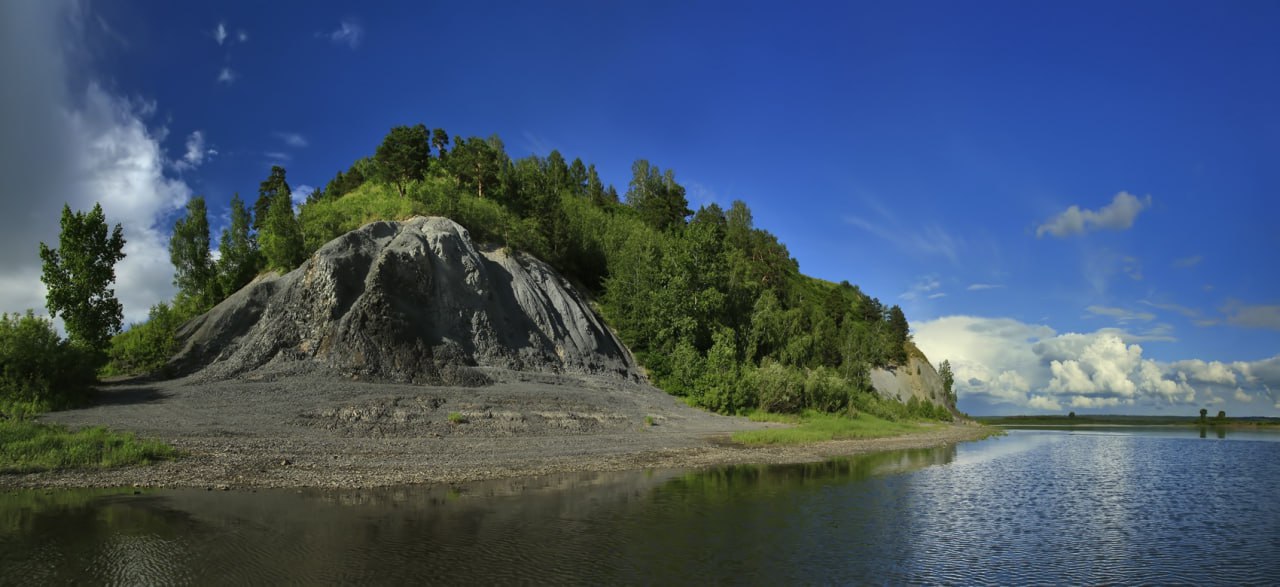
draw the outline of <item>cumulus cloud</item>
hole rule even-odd
[[[163,129],[150,129],[144,121],[155,104],[121,97],[92,82],[79,89],[71,90],[65,50],[77,44],[64,42],[83,29],[68,25],[68,19],[88,16],[64,3],[0,3],[0,32],[13,50],[0,51],[0,74],[7,83],[0,114],[0,172],[6,179],[6,189],[0,192],[0,260],[0,309],[11,311],[44,306],[44,286],[39,280],[38,242],[57,243],[60,211],[64,203],[76,210],[87,210],[99,201],[109,222],[123,225],[127,257],[116,266],[116,294],[124,306],[126,322],[144,319],[150,304],[173,297],[172,267],[168,260],[167,237],[158,223],[185,203],[192,193],[184,181],[166,176],[167,159],[160,145]]]
[[[989,404],[1005,404],[1033,410],[1054,410],[1067,406],[1080,409],[1132,406],[1188,405],[1200,398],[1232,394],[1234,389],[1255,396],[1280,387],[1280,356],[1255,362],[1227,362],[1192,359],[1167,363],[1147,357],[1141,345],[1131,340],[1139,337],[1117,329],[1102,329],[1088,333],[1058,333],[1051,328],[1010,319],[967,316],[950,316],[913,324],[915,344],[934,361],[950,360],[956,377],[956,390],[962,398],[971,398]]]
[[[1075,205],[1056,215],[1037,227],[1036,234],[1038,238],[1048,234],[1055,237],[1062,237],[1100,230],[1124,230],[1131,227],[1139,213],[1151,205],[1151,196],[1140,198],[1123,191],[1115,195],[1111,203],[1098,210],[1083,209]]]
[[[339,25],[338,28],[323,35],[335,44],[343,44],[347,45],[352,49],[356,49],[362,41],[364,34],[363,28],[359,24],[349,20],[342,20]]]
[[[1244,403],[1251,403],[1255,397],[1245,392],[1240,388],[1236,388],[1233,396],[1236,401]]]
[[[216,42],[221,46],[227,38],[228,34],[225,23],[219,21],[213,32],[213,36]]]

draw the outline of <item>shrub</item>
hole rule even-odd
[[[843,411],[848,405],[848,383],[833,370],[825,367],[820,367],[809,371],[804,384],[805,399],[807,407],[822,412],[833,413]]]
[[[197,313],[198,307],[172,307],[164,303],[159,303],[151,308],[147,322],[132,324],[128,330],[113,337],[109,351],[109,363],[104,369],[104,373],[110,375],[131,375],[149,373],[159,370],[177,350],[175,335],[177,328]]]
[[[92,353],[79,348],[60,338],[51,321],[34,315],[29,309],[24,315],[14,314],[0,314],[0,405],[0,410],[9,411],[37,412],[69,407],[81,402],[87,394],[94,379]]]
[[[760,408],[770,412],[791,413],[799,413],[804,405],[804,377],[796,370],[771,361],[767,361],[753,373],[754,387],[758,396]]]

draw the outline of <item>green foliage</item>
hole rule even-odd
[[[170,259],[175,268],[174,284],[178,289],[178,296],[192,300],[199,306],[207,309],[221,299],[221,288],[216,269],[210,254],[210,239],[205,198],[198,196],[188,201],[186,215],[176,221],[169,245]]]
[[[37,317],[29,310],[24,314],[0,314],[0,420],[22,414],[40,412],[74,406],[86,397],[95,378],[94,361],[89,357],[91,353],[60,338],[50,320]]]
[[[228,296],[242,288],[252,280],[262,266],[263,262],[256,239],[249,233],[252,222],[250,215],[243,202],[237,194],[231,199],[230,214],[230,226],[222,231],[219,248],[220,257],[216,265],[221,292],[224,296]]]
[[[159,441],[138,439],[131,433],[113,433],[102,427],[92,427],[72,432],[63,427],[43,424],[23,419],[0,419],[0,474],[83,468],[106,468],[149,463],[176,458],[177,454],[173,448]]]
[[[500,174],[504,173],[509,162],[505,153],[502,141],[495,135],[486,140],[475,137],[464,139],[455,138],[455,144],[445,161],[449,172],[457,179],[458,184],[474,191],[477,198],[485,199],[487,188],[491,195],[498,186]]]
[[[284,181],[284,170],[277,166],[272,169],[272,175],[264,184],[263,194],[269,194],[270,199],[266,209],[266,219],[262,221],[258,233],[258,240],[267,268],[285,273],[295,268],[306,258],[306,252],[302,228],[294,214],[289,188]],[[282,188],[271,190],[267,189],[268,184],[283,184]]]
[[[944,391],[951,406],[955,406],[957,401],[956,394],[953,389],[954,383],[954,375],[949,360],[944,360],[939,367],[939,375],[942,380]]]
[[[853,417],[819,412],[810,410],[800,416],[782,417],[772,414],[752,414],[752,419],[758,421],[776,421],[797,424],[793,427],[756,430],[735,433],[731,438],[736,442],[749,445],[791,444],[803,444],[854,438],[872,438],[902,435],[919,429],[918,425],[890,421],[865,414],[861,414]]]
[[[286,170],[281,166],[273,165],[268,178],[260,183],[259,196],[254,206],[253,221],[253,228],[255,232],[261,233],[269,217],[269,210],[272,204],[278,201],[287,201],[291,203],[291,189],[286,180]],[[284,196],[283,200],[279,199],[282,194]]]
[[[46,304],[52,318],[61,314],[71,342],[95,353],[104,351],[112,334],[121,330],[122,308],[109,286],[115,281],[114,265],[124,258],[122,228],[118,223],[110,233],[100,205],[96,204],[90,213],[72,212],[68,205],[63,208],[58,249],[51,249],[42,242],[39,249],[43,263],[41,280],[47,287]]]
[[[147,322],[132,324],[129,329],[112,338],[109,353],[109,361],[103,372],[108,375],[133,375],[151,373],[160,370],[178,349],[175,334],[177,328],[203,310],[189,303],[173,307],[163,302],[151,307]]]
[[[409,182],[422,179],[425,175],[428,168],[430,156],[430,134],[423,124],[412,126],[397,126],[392,128],[376,151],[374,158],[377,168],[379,178],[395,187],[402,198],[406,195],[406,186]]]
[[[457,425],[464,424],[468,422],[467,418],[459,412],[450,412],[447,417],[448,422],[452,424]]]
[[[772,361],[768,361],[755,370],[752,378],[758,398],[760,409],[780,413],[798,413],[804,408],[805,394],[805,377],[797,370]]]
[[[685,219],[694,211],[689,210],[684,188],[675,182],[674,171],[669,169],[664,173],[656,166],[651,165],[647,160],[641,159],[634,162],[632,168],[633,176],[627,194],[627,202],[645,222],[659,230],[667,230],[684,224]]]

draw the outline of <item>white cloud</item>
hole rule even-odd
[[[207,148],[205,144],[205,139],[202,131],[198,130],[191,133],[185,143],[186,150],[182,158],[178,160],[174,163],[174,167],[180,171],[191,170],[199,166],[204,162],[206,158],[216,155],[217,151],[211,148]]]
[[[845,223],[854,226],[888,242],[903,251],[924,256],[942,256],[954,263],[958,262],[961,250],[965,243],[935,223],[922,222],[914,218],[905,225],[899,221],[891,211],[873,198],[864,198],[865,205],[876,213],[876,218],[872,219],[851,215],[844,216]]]
[[[217,79],[217,82],[221,83],[230,84],[234,82],[238,78],[238,74],[229,67],[225,66],[220,69]]]
[[[937,299],[942,298],[947,296],[948,294],[944,292],[938,292],[930,294],[926,297],[929,299]]]
[[[87,210],[99,201],[109,222],[123,225],[127,257],[116,266],[115,293],[124,306],[126,322],[144,319],[151,304],[173,297],[172,273],[162,219],[184,205],[192,192],[182,180],[165,176],[167,159],[159,143],[165,129],[149,129],[144,121],[155,103],[115,96],[93,81],[92,72],[78,72],[76,76],[90,79],[79,91],[70,91],[66,53],[84,44],[69,41],[85,29],[65,26],[67,17],[86,17],[83,6],[50,2],[26,3],[0,3],[0,34],[13,50],[0,51],[0,74],[7,84],[0,116],[0,175],[10,179],[0,195],[0,252],[0,311],[11,311],[43,307],[45,298],[36,248],[39,242],[57,244],[60,210],[65,202],[74,210]]]
[[[1052,410],[1054,405],[1076,408],[1102,408],[1127,406],[1190,405],[1199,397],[1230,395],[1236,389],[1254,396],[1280,388],[1280,356],[1253,362],[1206,361],[1194,359],[1168,363],[1150,359],[1134,340],[1143,338],[1118,329],[1102,329],[1089,333],[1058,333],[1048,327],[1005,318],[950,316],[913,324],[914,341],[935,363],[950,359],[955,375],[958,395],[991,404],[1001,403],[1036,410]]]
[[[283,163],[288,162],[293,158],[288,153],[277,151],[268,151],[263,154],[270,160],[276,163]]]
[[[225,24],[221,22],[214,28],[213,34],[215,41],[221,46],[227,38],[228,34]]]
[[[966,289],[969,291],[981,291],[1000,288],[1004,288],[1004,285],[1000,284],[974,283],[969,285]]]
[[[289,146],[298,148],[307,147],[309,143],[305,137],[299,133],[293,132],[277,131],[272,134],[274,136]]]
[[[316,188],[306,184],[300,184],[295,187],[293,187],[290,195],[295,208],[305,203],[307,198]]]
[[[1124,230],[1130,228],[1140,212],[1151,205],[1151,196],[1140,198],[1123,191],[1115,195],[1111,203],[1096,211],[1081,208],[1075,205],[1056,215],[1037,227],[1036,234],[1038,238],[1048,234],[1055,237],[1064,237],[1076,234],[1105,229],[1112,230]]]
[[[247,32],[243,30],[238,30],[236,37],[238,42],[243,43],[249,41],[249,36]]]
[[[1130,322],[1135,320],[1142,321],[1154,321],[1155,315],[1148,312],[1141,312],[1129,310],[1123,308],[1094,305],[1090,305],[1085,310],[1091,314],[1098,316],[1104,316],[1114,318],[1117,322],[1124,323]]]
[[[337,29],[323,35],[331,41],[338,44],[346,44],[352,49],[356,49],[359,45],[363,38],[364,34],[363,28],[358,24],[349,20],[342,20]]]
[[[1237,387],[1233,395],[1234,399],[1239,402],[1246,403],[1251,403],[1255,397],[1245,392],[1241,388]]]

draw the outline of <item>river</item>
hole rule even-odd
[[[522,582],[596,584],[701,584],[712,582],[767,584],[1277,584],[1280,578],[1280,434],[1242,431],[1199,436],[1194,429],[1109,429],[1097,430],[1011,430],[1008,436],[950,447],[882,453],[815,464],[575,475],[499,481],[456,487],[406,487],[369,490],[238,490],[8,491],[0,494],[0,584],[243,584],[247,583],[358,584],[484,584]]]

